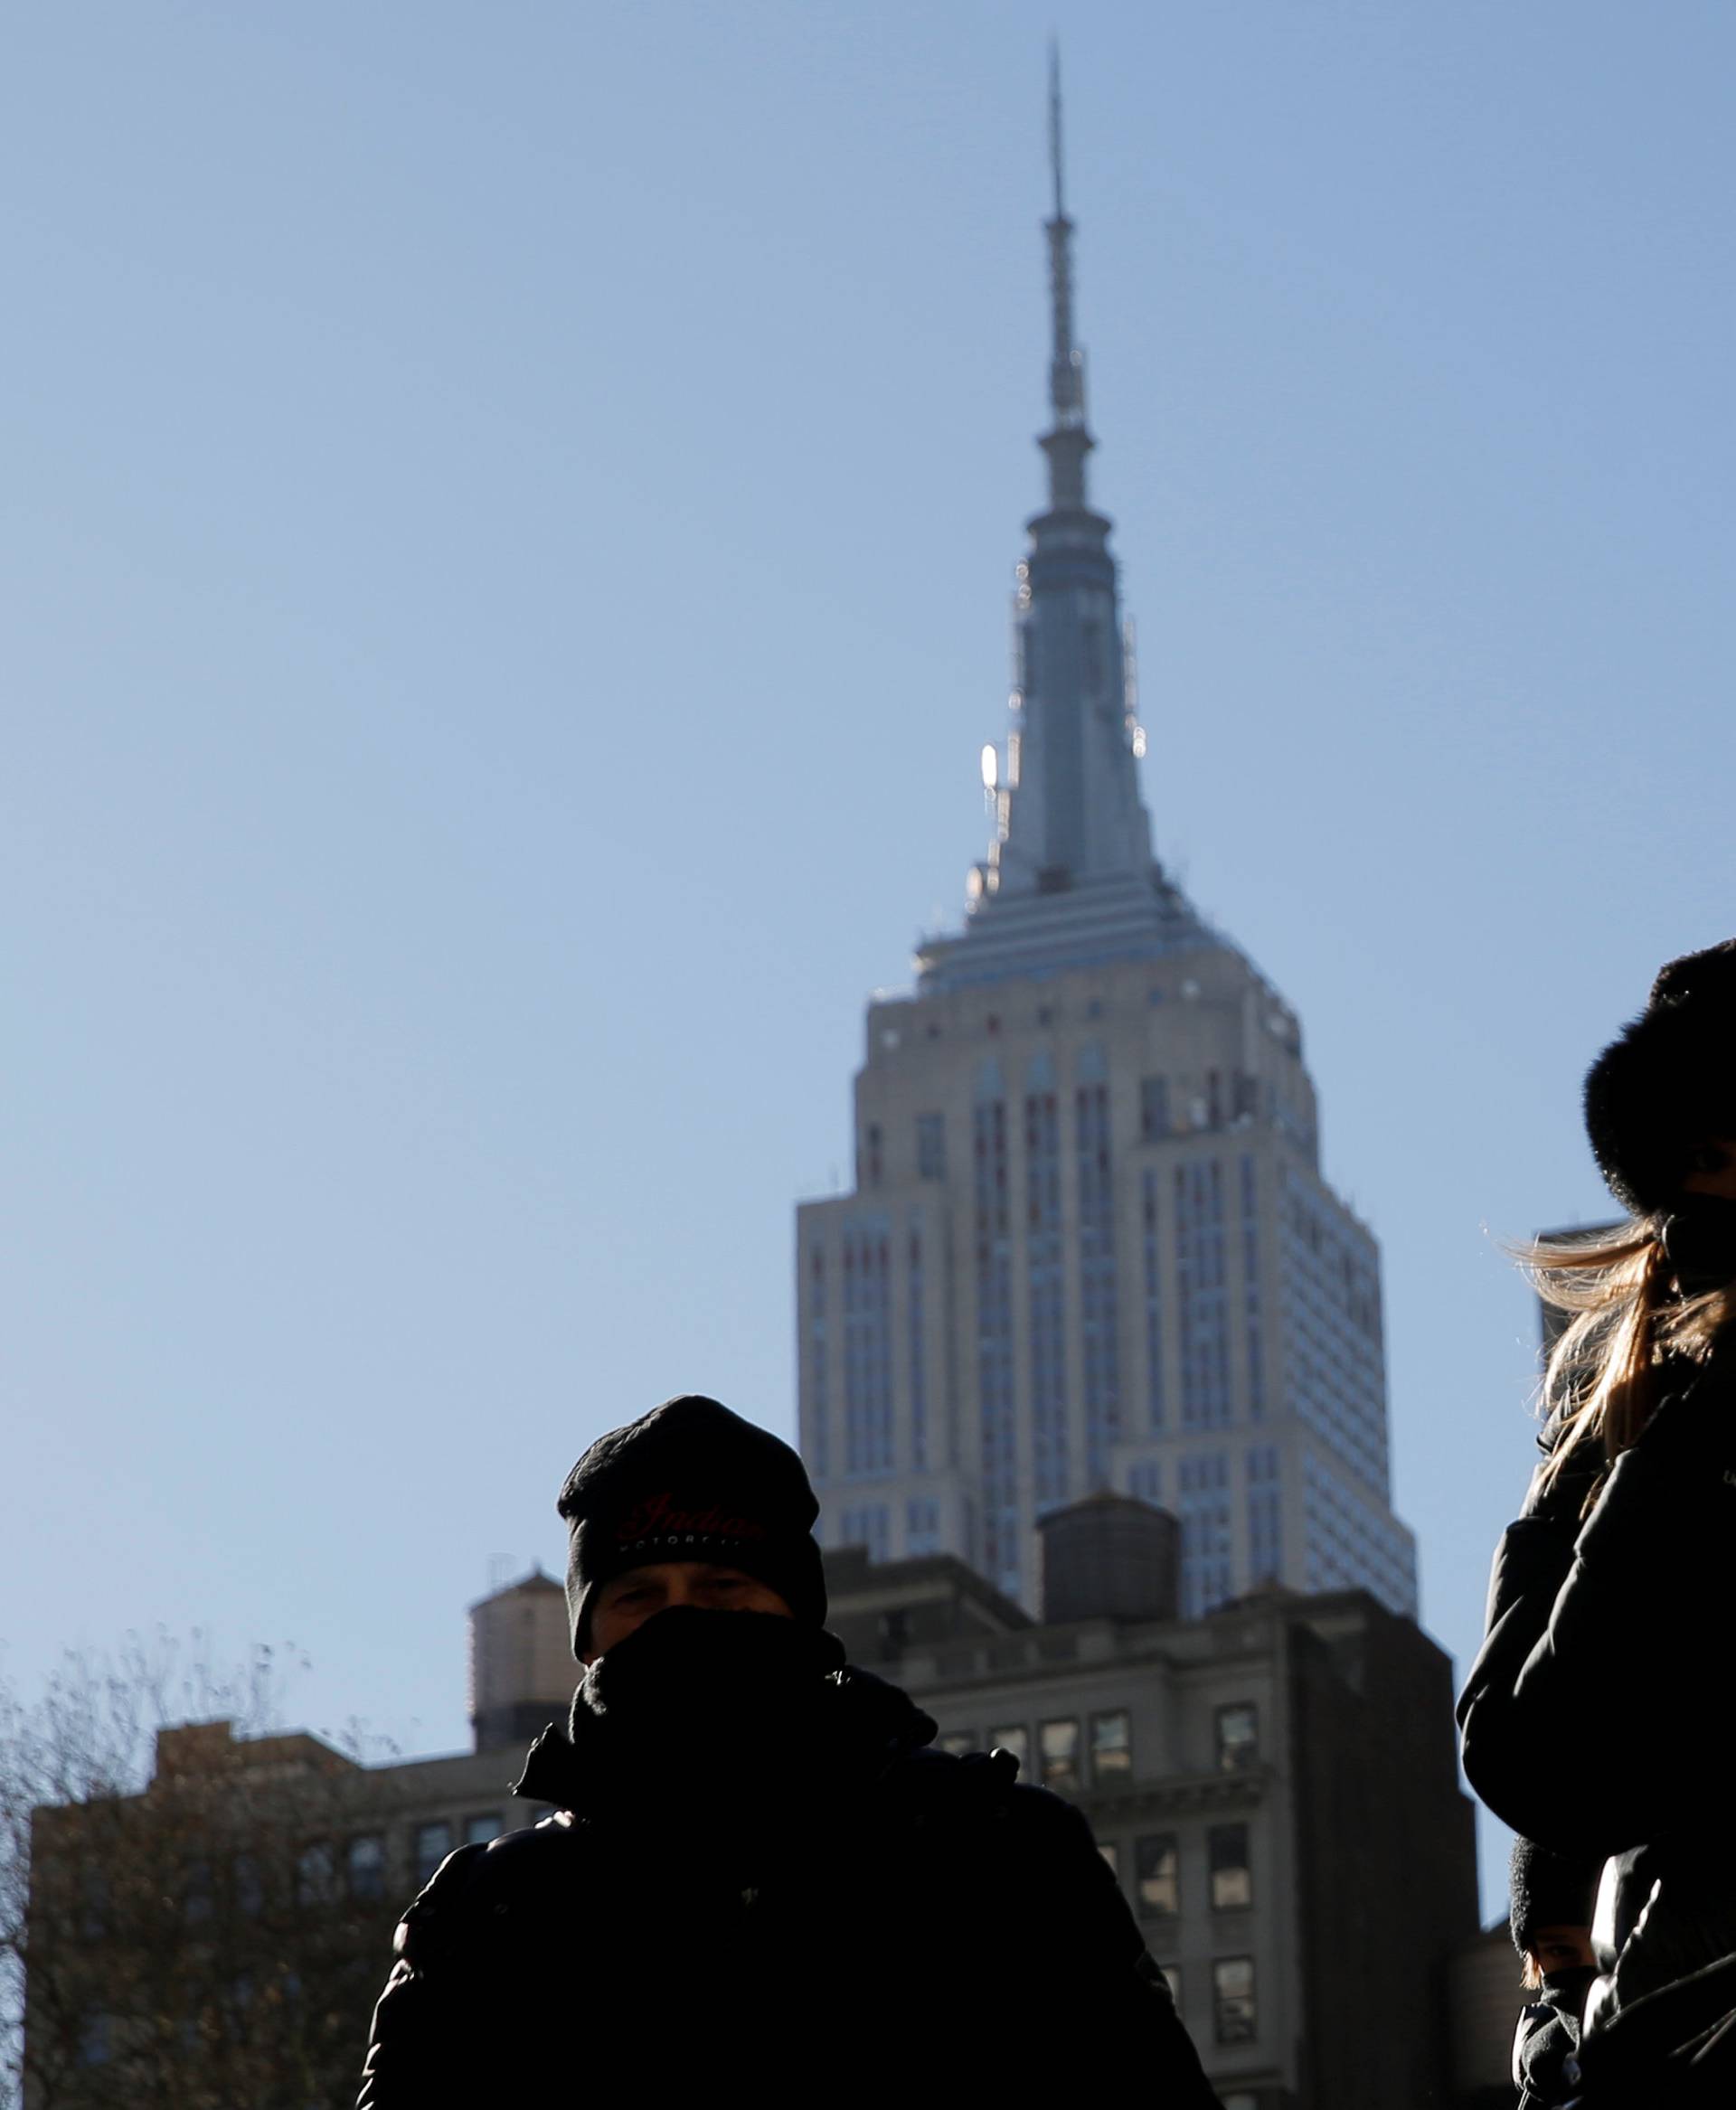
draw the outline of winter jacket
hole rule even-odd
[[[1602,2058],[1613,2063],[1617,2016],[1736,1951],[1736,1820],[1721,1782],[1727,1743],[1713,1724],[1723,1710],[1713,1672],[1736,1603],[1736,1361],[1727,1352],[1703,1368],[1687,1367],[1641,1436],[1599,1484],[1601,1457],[1574,1458],[1551,1490],[1534,1481],[1523,1514],[1505,1533],[1495,1559],[1485,1639],[1458,1703],[1466,1776],[1490,1809],[1518,1831],[1563,1853],[1606,1857],[1594,1936],[1603,1975],[1590,1992],[1580,2060],[1589,2090]]]
[[[1578,1966],[1547,1975],[1533,1998],[1520,2011],[1513,2050],[1513,2081],[1519,2093],[1518,2110],[1560,2110],[1578,2090],[1568,2077],[1577,2070],[1581,2008],[1595,1973],[1592,1968]]]
[[[822,1634],[824,1666],[803,1709],[780,1711],[773,1739],[724,1734],[695,1720],[687,1740],[638,1719],[632,1701],[594,1710],[582,1685],[568,1736],[552,1726],[533,1747],[516,1792],[557,1808],[542,1823],[452,1854],[404,1916],[394,1964],[376,2011],[358,2110],[462,2110],[603,2100],[601,2091],[632,2086],[635,2096],[827,2104],[939,2100],[954,2088],[1025,2090],[1050,2073],[1083,2091],[1114,2078],[1118,2098],[1166,2110],[1215,2110],[1216,2103],[1159,1973],[1080,1813],[1048,1791],[1018,1785],[1009,1755],[948,1756],[929,1747],[935,1726],[901,1691],[845,1663],[836,1642]],[[753,1614],[664,1612],[641,1634],[674,1620],[743,1622]]]

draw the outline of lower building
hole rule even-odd
[[[193,1722],[157,1731],[152,1776],[137,1794],[97,1795],[37,1808],[30,1823],[28,1898],[15,1953],[24,1970],[24,2028],[16,2076],[23,2110],[93,2110],[173,2102],[178,2110],[294,2110],[354,2099],[372,2010],[391,1963],[393,1928],[404,1907],[453,1849],[534,1823],[547,1812],[509,1793],[531,1736],[566,1709],[574,1678],[561,1587],[536,1573],[472,1608],[470,1702],[476,1748],[456,1755],[370,1766],[310,1734],[238,1737],[231,1720]]]
[[[1523,2005],[1534,1996],[1523,1990],[1522,1970],[1507,1918],[1504,1917],[1459,1946],[1451,1959],[1448,1977],[1453,2051],[1453,2110],[1512,2110],[1515,2092],[1513,2076],[1514,2040]]]
[[[1033,1616],[950,1554],[874,1563],[863,1547],[826,1554],[832,1625],[854,1661],[900,1683],[935,1718],[943,1747],[1013,1750],[1027,1776],[1080,1805],[1161,1967],[1227,2110],[1410,2110],[1451,2100],[1448,1966],[1478,1928],[1471,1811],[1456,1781],[1448,1660],[1416,1626],[1358,1589],[1307,1597],[1273,1585],[1197,1619],[1178,1616],[1180,1527],[1170,1514],[1109,1493],[1052,1513],[1043,1523],[1043,1616]],[[37,1813],[27,1980],[25,2110],[174,2099],[179,2110],[288,2110],[349,2098],[397,1913],[450,1851],[542,1815],[507,1792],[531,1734],[564,1712],[573,1679],[561,1587],[539,1573],[485,1600],[471,1611],[473,1751],[370,1767],[306,1735],[238,1739],[226,1721],[161,1731],[155,1777],[142,1794]]]
[[[1448,2102],[1454,2066],[1448,2001],[1448,1961],[1478,1927],[1473,1813],[1457,1781],[1449,1659],[1416,1626],[1359,1589],[1309,1596],[1269,1587],[1194,1620],[1176,1617],[1178,1532],[1175,1519],[1124,1496],[1098,1495],[1043,1522],[1044,1617],[1034,1620],[952,1556],[873,1563],[862,1548],[826,1555],[832,1623],[854,1659],[896,1681],[935,1718],[945,1747],[1012,1749],[1027,1776],[1069,1797],[1086,1813],[1228,2110],[1398,2110]]]

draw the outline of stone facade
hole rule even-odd
[[[1344,2110],[1347,2105],[1420,2106],[1449,2101],[1448,1960],[1477,1926],[1473,1816],[1454,1771],[1449,1661],[1418,1628],[1359,1589],[1305,1596],[1272,1586],[1196,1620],[1078,1617],[1040,1622],[948,1554],[872,1564],[862,1548],[827,1554],[833,1625],[855,1659],[902,1685],[934,1718],[948,1748],[1012,1747],[1028,1776],[1068,1796],[1084,1810],[1161,1966],[1227,2110]]]

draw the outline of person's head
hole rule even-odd
[[[1558,1973],[1596,1964],[1590,1928],[1602,1861],[1562,1856],[1522,1837],[1514,1838],[1510,1856],[1510,1926],[1514,1945],[1524,1963],[1524,1983],[1533,1989]]]
[[[770,1613],[818,1629],[827,1610],[824,1570],[812,1531],[818,1507],[799,1457],[788,1446],[707,1397],[683,1394],[597,1440],[572,1467],[557,1503],[570,1533],[567,1591],[573,1653],[588,1665],[658,1614],[676,1606]]]
[[[1550,1923],[1533,1928],[1528,1945],[1523,1951],[1523,1982],[1529,1990],[1542,1985],[1545,1980],[1567,1971],[1596,1967],[1596,1959],[1590,1924]]]
[[[1722,1193],[1731,1165],[1729,1139],[1736,1136],[1736,938],[1667,963],[1655,978],[1646,1007],[1598,1057],[1584,1079],[1584,1112],[1588,1135],[1600,1171],[1614,1197],[1637,1220],[1667,1218],[1690,1192]]]
[[[1629,1215],[1616,1227],[1536,1241],[1523,1257],[1544,1300],[1575,1314],[1552,1352],[1544,1389],[1545,1404],[1567,1424],[1546,1470],[1558,1473],[1580,1442],[1598,1439],[1610,1461],[1637,1438],[1658,1399],[1660,1361],[1669,1352],[1701,1358],[1736,1319],[1736,939],[1666,964],[1656,978],[1646,1007],[1599,1056],[1585,1079],[1584,1105],[1587,1133],[1607,1185]]]

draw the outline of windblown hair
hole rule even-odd
[[[1704,1361],[1718,1335],[1736,1318],[1736,1284],[1685,1298],[1678,1293],[1663,1239],[1664,1214],[1632,1217],[1614,1226],[1544,1237],[1517,1249],[1517,1257],[1544,1303],[1573,1315],[1550,1352],[1542,1389],[1542,1411],[1559,1423],[1560,1434],[1544,1468],[1545,1483],[1553,1483],[1571,1454],[1589,1442],[1600,1445],[1606,1468],[1636,1442],[1660,1401],[1664,1364],[1673,1359]]]

